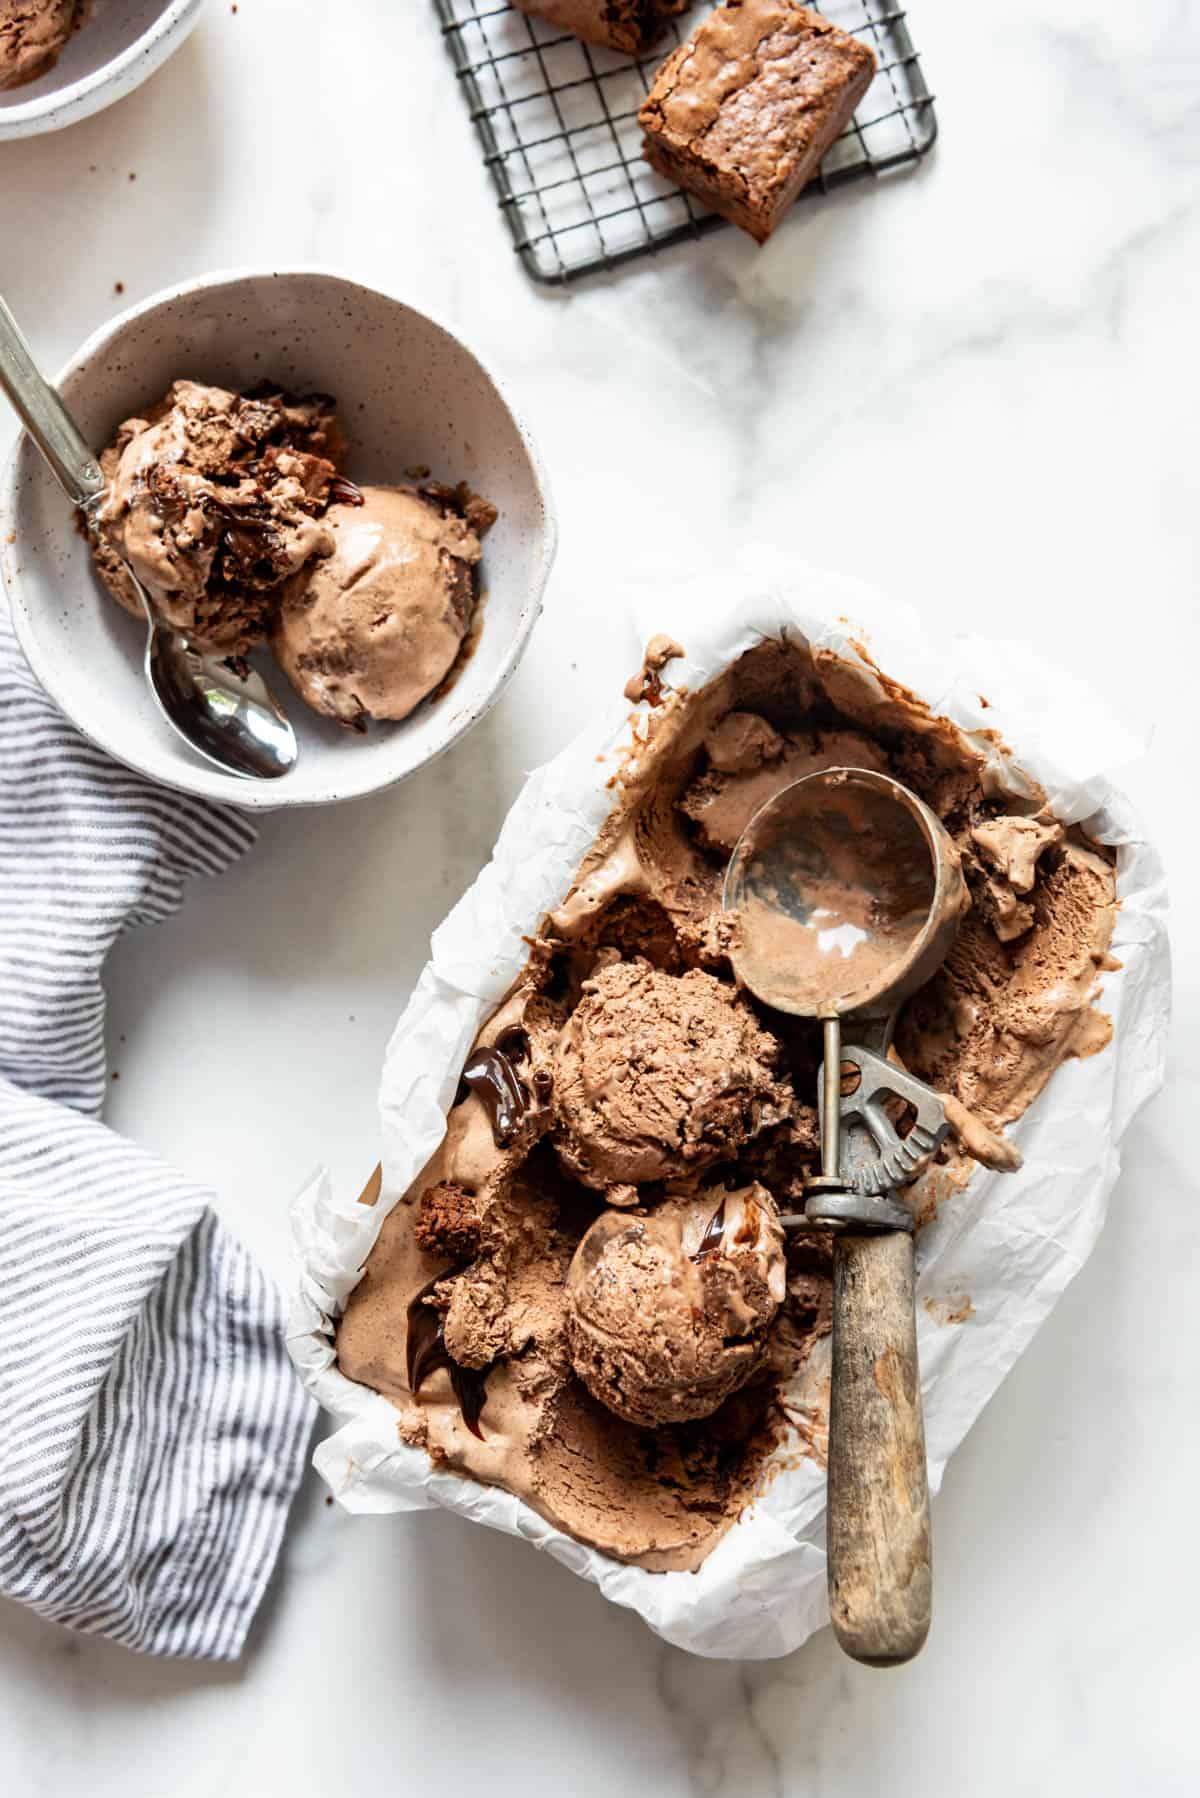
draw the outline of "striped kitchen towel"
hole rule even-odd
[[[190,876],[219,874],[252,844],[253,830],[242,816],[155,788],[81,739],[32,680],[0,601],[0,1591],[51,1618],[147,1652],[227,1660],[238,1656],[270,1575],[303,1466],[313,1414],[284,1350],[282,1298],[218,1221],[206,1194],[98,1122],[105,1089],[103,960],[124,928],[165,918],[179,907]]]

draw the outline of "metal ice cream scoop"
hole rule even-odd
[[[835,769],[814,774],[781,791],[754,815],[734,850],[725,879],[724,908],[736,915],[734,965],[740,981],[775,1010],[823,1020],[824,1059],[820,1077],[821,1173],[810,1181],[804,1215],[783,1219],[785,1227],[832,1230],[834,1290],[828,1508],[828,1574],[831,1615],[840,1644],[852,1657],[872,1665],[900,1664],[918,1652],[928,1634],[931,1600],[929,1500],[914,1314],[913,1216],[892,1189],[913,1178],[947,1134],[943,1106],[929,1088],[885,1059],[896,1008],[935,973],[952,945],[966,897],[957,854],[941,824],[919,798],[887,776],[865,770]],[[885,1107],[895,1098],[912,1108],[915,1120],[902,1138]],[[859,1041],[842,1047],[843,1017]]]
[[[288,718],[259,675],[247,667],[242,672],[221,654],[206,654],[190,644],[186,636],[155,617],[148,594],[126,560],[124,568],[145,612],[148,628],[143,668],[153,697],[165,720],[195,752],[227,772],[253,779],[275,779],[289,772],[298,758],[298,745]],[[82,511],[90,529],[108,488],[99,465],[56,390],[42,377],[11,311],[0,297],[0,383],[69,500]]]

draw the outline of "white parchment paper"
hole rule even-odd
[[[1134,1115],[1161,1084],[1170,1000],[1165,888],[1160,864],[1128,803],[1103,774],[1138,751],[1079,685],[1021,647],[961,639],[933,643],[907,609],[828,573],[756,563],[665,593],[633,596],[630,672],[650,634],[665,630],[688,650],[665,671],[669,682],[695,690],[762,637],[788,630],[858,663],[862,641],[877,665],[967,731],[998,731],[1020,762],[1004,775],[1019,790],[1022,767],[1045,787],[1055,813],[1117,848],[1119,911],[1112,950],[1122,967],[1103,977],[1101,1006],[1113,1017],[1114,1040],[1104,1053],[1063,1066],[1011,1133],[1025,1158],[1016,1176],[977,1169],[965,1190],[946,1203],[918,1239],[918,1329],[931,1483],[937,1489],[947,1460],[1093,1248],[1120,1167],[1119,1142]],[[296,1202],[292,1219],[302,1272],[289,1330],[289,1349],[305,1383],[339,1425],[316,1449],[314,1463],[343,1507],[361,1513],[443,1506],[532,1542],[639,1614],[663,1638],[704,1656],[757,1658],[786,1654],[826,1621],[823,1470],[809,1458],[784,1468],[696,1573],[657,1575],[623,1565],[568,1538],[511,1495],[433,1468],[425,1454],[401,1444],[391,1404],[338,1373],[332,1344],[336,1320],[386,1217],[440,1142],[463,1060],[477,1029],[524,965],[527,936],[563,897],[613,798],[605,784],[630,742],[631,708],[618,697],[558,758],[532,773],[507,818],[490,863],[433,937],[431,958],[389,1044],[380,1093],[384,1177],[380,1202],[367,1208],[318,1177]]]

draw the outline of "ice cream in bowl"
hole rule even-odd
[[[0,0],[0,141],[58,130],[94,114],[126,96],[148,78],[182,45],[197,22],[207,0]]]
[[[448,747],[486,711],[516,664],[537,616],[555,545],[552,510],[536,449],[488,371],[455,335],[411,306],[327,272],[214,275],[152,299],[96,334],[60,376],[59,387],[106,474],[107,493],[83,532],[29,440],[19,441],[0,488],[4,574],[18,634],[35,673],[76,725],[119,759],[170,785],[247,805],[313,804],[361,794],[403,778]],[[144,616],[130,570],[159,618],[206,653],[251,660],[287,707],[301,744],[298,765],[268,792],[201,762],[166,729],[140,679]]]

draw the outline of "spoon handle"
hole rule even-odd
[[[915,1327],[913,1237],[904,1231],[836,1236],[833,1249],[833,1325],[828,1507],[828,1587],[833,1624],[841,1647],[852,1657],[869,1665],[893,1665],[910,1659],[923,1646],[930,1624],[931,1592],[929,1495]]]
[[[41,451],[59,483],[74,504],[83,507],[103,493],[106,484],[96,457],[81,435],[56,390],[43,377],[34,363],[27,343],[6,303],[0,296],[0,383],[34,442]]]

